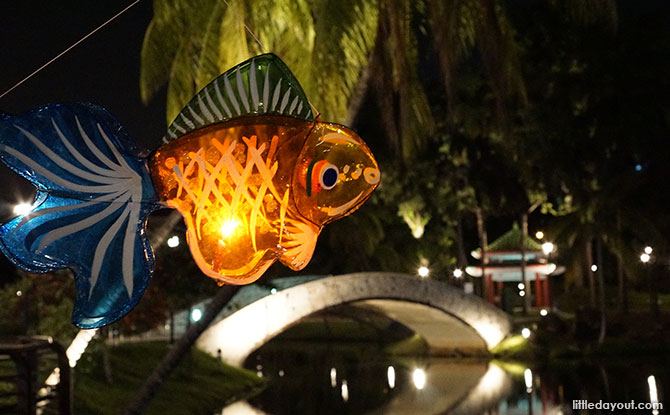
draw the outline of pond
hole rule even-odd
[[[624,404],[633,401],[644,404],[655,398],[661,403],[670,386],[670,358],[638,359],[619,359],[607,361],[561,361],[533,367],[515,363],[470,359],[415,357],[388,357],[379,353],[379,348],[368,344],[311,344],[297,343],[262,349],[249,357],[244,365],[269,381],[265,391],[247,401],[235,403],[223,409],[223,415],[312,415],[405,414],[420,415],[493,414],[502,415],[533,414],[554,415],[563,414],[634,413],[663,414],[665,410],[573,410],[573,401],[585,402],[596,405],[600,402]]]

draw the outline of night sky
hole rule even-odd
[[[49,103],[89,101],[107,108],[120,122],[140,145],[152,149],[157,147],[165,130],[164,91],[156,97],[148,107],[141,103],[139,88],[140,54],[144,33],[152,17],[152,0],[142,0],[132,8],[0,100],[0,111],[15,114]],[[25,1],[3,2],[0,11],[0,94],[123,9],[133,1]],[[14,203],[31,198],[32,185],[17,185],[16,175],[0,165],[0,178],[2,185],[0,193],[0,221],[6,221]]]

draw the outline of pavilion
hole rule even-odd
[[[549,277],[562,274],[566,269],[548,261],[552,252],[545,252],[542,245],[533,238],[527,237],[525,243],[525,273],[528,289],[522,285],[521,260],[521,231],[515,222],[512,229],[490,244],[483,257],[481,247],[470,254],[481,262],[486,259],[484,270],[485,274],[483,283],[486,288],[487,299],[490,303],[499,305],[506,311],[512,311],[519,299],[526,295],[531,295],[537,308],[547,308],[551,306]],[[473,277],[482,277],[482,265],[466,267],[466,273]]]

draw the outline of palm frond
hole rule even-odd
[[[311,77],[305,88],[313,103],[326,119],[342,123],[347,115],[348,103],[363,69],[367,65],[377,32],[377,2],[373,0],[327,0],[313,4],[315,36],[311,62]]]

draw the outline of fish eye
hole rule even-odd
[[[322,189],[327,190],[332,189],[336,184],[338,180],[339,176],[339,172],[338,168],[334,165],[328,164],[321,169],[319,180],[319,184],[321,185]]]

